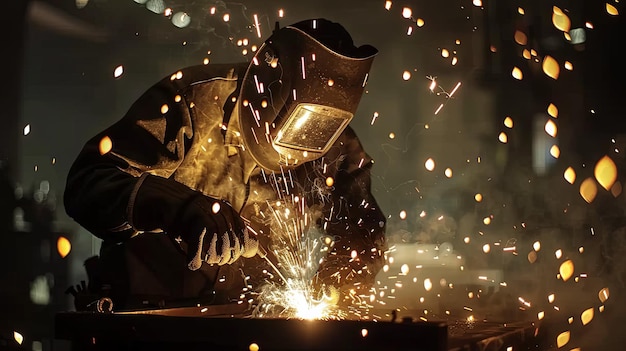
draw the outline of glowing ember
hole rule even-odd
[[[481,202],[483,199],[483,195],[479,193],[475,194],[474,198],[476,202]]]
[[[124,69],[122,65],[118,66],[114,69],[114,78],[118,78],[123,74],[124,70]]]
[[[554,27],[561,31],[566,32],[570,31],[571,22],[569,18],[559,7],[553,5],[553,9],[552,22],[554,26]]]
[[[554,294],[550,294],[549,296],[548,294],[548,299],[549,303],[553,303],[555,300],[555,296]]]
[[[401,272],[404,276],[405,275],[409,273],[409,266],[407,264],[403,264],[401,267]]]
[[[594,316],[594,310],[593,308],[589,308],[582,312],[581,317],[581,321],[583,325],[590,323]]]
[[[411,73],[408,71],[404,71],[402,75],[403,80],[407,81],[408,80],[411,78]]]
[[[536,250],[536,252],[540,251],[541,245],[539,241],[537,241],[533,243],[533,248],[535,252]]]
[[[548,56],[545,56],[542,64],[542,68],[545,74],[550,77],[554,79],[557,79],[559,75],[560,70],[558,62],[553,58],[551,56],[547,55]]]
[[[332,187],[334,185],[334,181],[333,177],[327,177],[325,181],[325,182],[328,187]]]
[[[560,348],[567,344],[569,342],[570,338],[570,331],[566,331],[561,333],[557,336],[557,347]]]
[[[559,259],[562,257],[562,251],[561,249],[557,249],[555,252],[555,256],[558,260]]]
[[[571,166],[567,168],[564,173],[564,178],[571,184],[573,184],[575,181],[576,177],[576,173],[574,169]]]
[[[484,253],[489,253],[490,251],[490,245],[488,244],[484,244],[482,248]]]
[[[259,347],[258,344],[254,343],[251,343],[249,346],[249,351],[259,351]]]
[[[527,37],[525,33],[519,30],[516,30],[514,37],[515,42],[520,45],[526,45],[527,43]]]
[[[430,291],[431,290],[433,286],[430,278],[426,278],[423,283],[424,287],[424,288],[426,291]]]
[[[622,186],[620,182],[615,182],[613,186],[611,188],[611,193],[614,197],[618,197],[621,194],[622,190]]]
[[[404,219],[402,220],[406,219],[406,217],[407,215],[405,210],[401,210],[403,211],[400,211],[399,215],[400,219]]]
[[[428,158],[425,163],[425,168],[429,171],[433,171],[435,167],[435,163],[433,159],[432,158]]]
[[[523,74],[519,67],[514,67],[512,71],[512,77],[518,80],[522,80],[523,78]]]
[[[560,265],[559,272],[563,281],[567,281],[573,274],[574,270],[574,265],[572,261],[571,260],[567,260]]]
[[[71,249],[71,245],[70,241],[66,238],[62,236],[60,236],[57,241],[57,250],[62,259],[63,258],[64,258],[70,253]]]
[[[107,136],[105,136],[100,140],[99,145],[99,152],[102,156],[103,155],[111,151],[112,149],[112,140]]]
[[[581,183],[580,187],[579,192],[581,196],[587,203],[591,203],[595,198],[597,194],[598,190],[596,184],[596,183],[593,178],[587,178]]]
[[[513,119],[509,116],[507,116],[504,120],[504,122],[503,122],[506,127],[512,129],[514,125]]]
[[[617,168],[614,162],[609,156],[605,155],[596,164],[594,170],[594,175],[597,181],[605,190],[609,190],[613,185],[617,178]]]
[[[619,12],[617,8],[611,4],[610,3],[606,3],[606,11],[609,15],[616,16],[620,13]]]
[[[22,344],[24,339],[22,335],[22,334],[18,333],[20,332],[14,331],[13,334],[14,340],[20,345]]]
[[[609,296],[609,288],[604,288],[599,291],[598,296],[601,302],[604,303],[608,300]]]
[[[556,118],[558,117],[558,108],[552,103],[551,102],[547,109],[548,114],[553,117]]]
[[[569,71],[573,70],[573,64],[569,61],[565,61],[564,64],[564,68],[567,70],[571,70]]]
[[[501,143],[506,144],[508,141],[508,137],[506,133],[505,132],[501,132],[498,137],[498,139]]]
[[[559,158],[560,154],[560,149],[557,145],[553,145],[550,149],[550,154],[555,158]]]
[[[412,15],[412,10],[410,8],[406,7],[404,7],[402,11],[402,16],[407,19],[409,19]]]
[[[545,125],[544,128],[545,132],[552,137],[556,137],[557,133],[557,127],[553,120],[548,120]]]

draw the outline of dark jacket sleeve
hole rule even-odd
[[[67,214],[93,234],[105,240],[122,241],[136,232],[132,226],[127,215],[130,201],[138,186],[139,177],[146,172],[166,178],[170,176],[184,157],[184,143],[191,135],[189,112],[183,96],[178,96],[182,83],[166,78],[148,89],[131,107],[125,116],[113,125],[89,140],[79,154],[70,169],[67,179],[64,195],[64,203]]]
[[[323,282],[345,289],[353,289],[357,291],[367,290],[374,284],[376,275],[384,265],[384,254],[387,249],[385,234],[386,219],[371,192],[371,170],[374,162],[364,151],[359,140],[352,130],[348,127],[336,144],[338,150],[329,152],[327,162],[333,162],[333,157],[337,157],[335,163],[336,171],[329,204],[324,206],[324,223],[320,223],[325,232],[335,240],[332,248],[319,267],[318,273]],[[341,150],[338,156],[332,156],[336,151]]]

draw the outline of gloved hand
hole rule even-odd
[[[209,197],[184,185],[173,180],[151,175],[143,175],[138,181],[134,195],[129,203],[128,217],[133,227],[138,230],[149,231],[161,228],[169,234],[181,238],[187,245],[188,268],[192,270],[199,269],[203,261],[212,264],[224,265],[233,263],[241,256],[249,258],[257,254],[258,242],[255,236],[249,232],[237,212],[226,202]]]
[[[187,252],[188,256],[189,268],[193,270],[199,269],[203,261],[212,264],[224,265],[233,263],[241,256],[248,258],[252,257],[256,254],[258,247],[258,241],[247,229],[238,213],[226,202],[208,197],[202,194],[198,194],[182,209],[181,214],[177,219],[172,232],[178,231],[188,246]]]

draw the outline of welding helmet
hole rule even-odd
[[[281,28],[276,28],[273,33],[256,52],[244,76],[239,103],[241,133],[244,145],[258,165],[269,170],[278,171],[283,167],[289,168],[320,158],[328,151],[352,119],[365,88],[370,68],[378,49],[368,45],[355,47],[349,33],[339,24],[323,19],[311,19]]]

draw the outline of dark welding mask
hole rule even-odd
[[[290,168],[319,158],[327,152],[353,118],[366,85],[370,68],[377,51],[374,47],[367,45],[355,47],[349,34],[342,26],[324,19],[305,20],[276,30],[257,51],[248,68],[243,80],[239,102],[241,133],[245,146],[256,162],[265,169],[277,171],[282,167]]]

